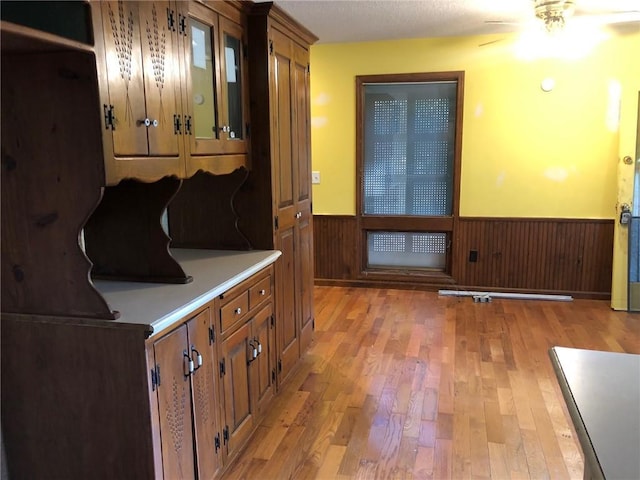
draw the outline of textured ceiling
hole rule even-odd
[[[520,29],[534,18],[532,0],[275,0],[276,4],[285,10],[320,38],[318,43],[333,43],[448,36],[457,36],[511,32]],[[640,15],[640,0],[577,0],[576,17],[580,17],[634,11]],[[624,25],[626,31],[633,29],[640,31],[640,22]],[[497,21],[512,22],[507,24],[493,24],[486,21]]]

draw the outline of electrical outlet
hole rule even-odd
[[[312,180],[312,184],[320,184],[320,172],[318,171],[312,171],[312,175],[311,176]]]

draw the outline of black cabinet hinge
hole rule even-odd
[[[171,31],[175,31],[175,22],[174,11],[168,8],[167,9],[167,21],[168,29]]]
[[[219,449],[221,448],[220,435],[221,434],[217,433],[214,439],[215,451],[216,455],[217,454]]]
[[[278,372],[281,373],[282,371],[282,363],[281,359],[278,359]]]
[[[209,327],[209,342],[211,346],[214,342],[215,344],[215,331],[214,327]]]
[[[192,117],[188,115],[185,115],[184,118],[184,133],[190,135],[192,135],[192,133],[191,129],[192,125],[191,121]]]
[[[272,382],[275,382],[276,380],[276,373],[275,368],[273,368],[271,374]]]
[[[159,365],[155,365],[155,367],[151,369],[151,375],[152,391],[154,391],[160,386],[161,382],[160,373],[160,369]]]
[[[228,443],[229,439],[229,430],[228,426],[225,426],[224,430],[223,428],[223,440],[225,445]]]
[[[312,319],[312,328],[315,332],[315,319],[316,318]]]
[[[278,230],[279,226],[279,221],[278,216],[275,216],[274,219],[274,229],[277,230]]]
[[[174,114],[174,134],[176,134],[176,135],[181,133],[181,129],[182,123],[181,125],[180,115],[178,115]]]
[[[274,51],[273,41],[271,40],[269,40],[269,54],[272,55],[273,55]]]
[[[178,26],[178,32],[180,35],[187,36],[187,32],[186,19],[185,15],[179,14],[178,19],[179,17]]]
[[[221,359],[223,360],[219,362],[220,376],[221,377],[225,375],[226,374],[225,359]]]
[[[307,73],[311,74],[310,73],[310,64],[308,64],[307,67]]]
[[[275,320],[274,315],[271,315],[270,320],[270,324],[272,328],[275,326]]]
[[[105,125],[105,129],[107,130],[112,129],[110,130],[115,130],[115,120],[114,109],[113,105],[108,105],[104,104],[103,107],[104,111]]]

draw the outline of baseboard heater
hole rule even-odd
[[[490,302],[492,298],[518,299],[521,300],[537,300],[558,301],[562,301],[566,302],[573,301],[573,297],[569,295],[538,294],[522,293],[496,292],[467,291],[465,290],[439,290],[439,295],[444,296],[465,296],[473,297],[475,302]]]

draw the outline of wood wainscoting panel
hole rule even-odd
[[[571,294],[576,296],[605,299],[610,298],[612,267],[614,220],[608,219],[561,219],[464,217],[457,220],[452,247],[451,275],[458,288]],[[315,215],[314,220],[315,271],[316,284],[368,284],[360,274],[358,247],[359,234],[357,216],[344,216]],[[422,283],[413,275],[406,283],[406,287],[430,289],[451,288],[450,284],[439,284],[426,280]],[[476,261],[470,261],[472,251],[476,252]],[[393,281],[393,286],[402,287],[402,282]],[[383,282],[377,280],[370,284],[378,286]]]
[[[614,220],[510,218],[461,218],[457,224],[452,275],[460,285],[548,292],[571,292],[600,297],[610,295],[611,286]],[[470,262],[470,251],[477,251],[477,262]]]
[[[356,216],[342,216],[314,215],[313,220],[314,230],[314,270],[316,279],[339,280],[353,280],[359,277],[359,257],[357,253],[357,239],[358,233]]]

